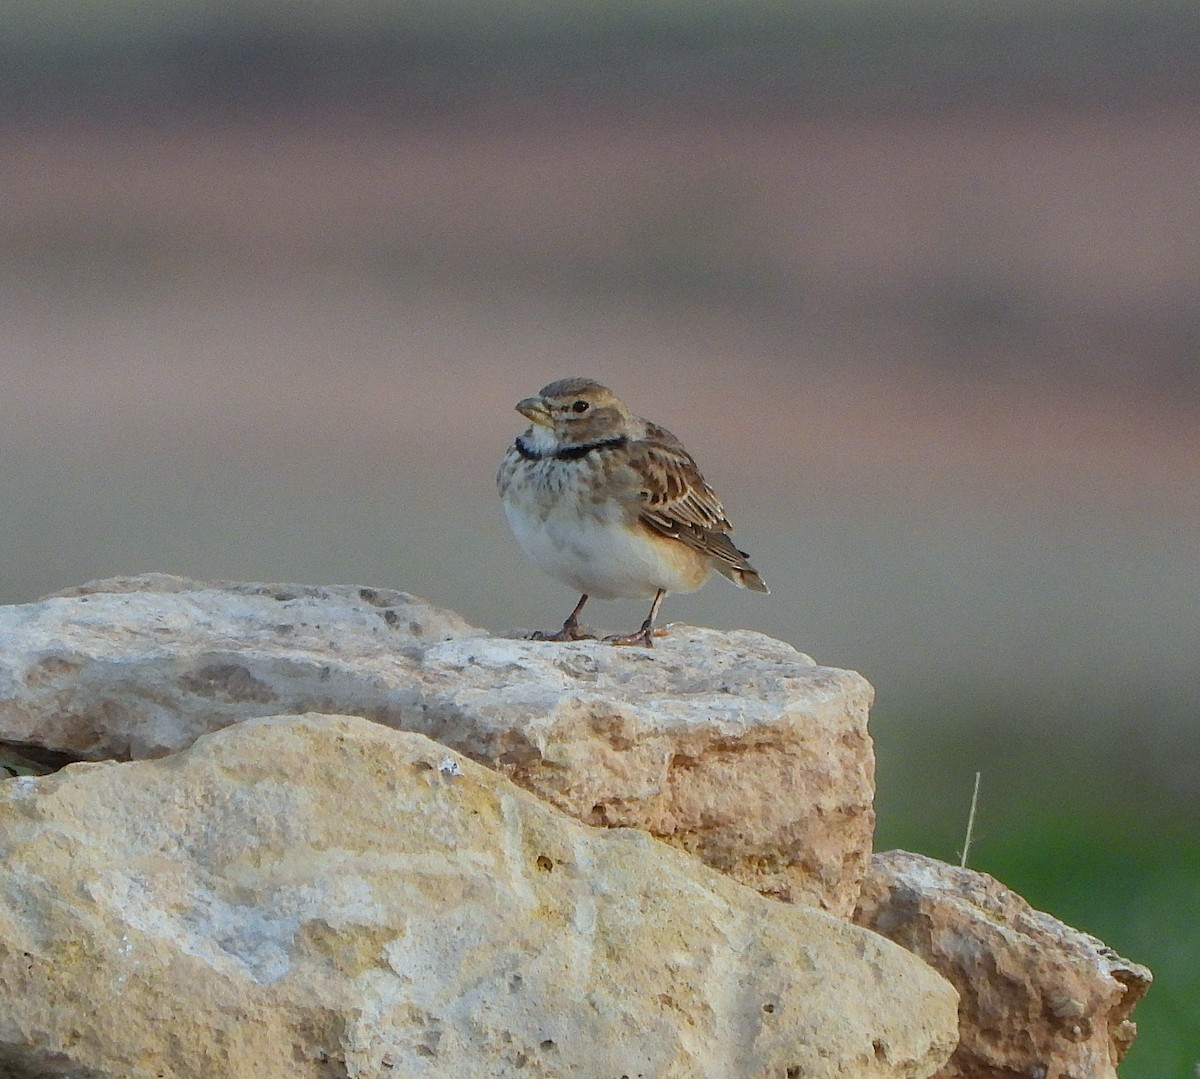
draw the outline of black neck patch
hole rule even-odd
[[[607,439],[565,447],[552,453],[543,453],[530,449],[520,436],[515,441],[515,446],[519,455],[525,460],[536,461],[550,459],[567,461],[581,459],[594,451],[623,446],[629,440],[624,436],[617,436]]]

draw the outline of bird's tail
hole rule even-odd
[[[721,573],[740,587],[762,593],[769,593],[769,589],[759,574],[747,563],[741,567],[726,564],[716,563],[716,568]]]

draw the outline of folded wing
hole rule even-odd
[[[704,479],[695,462],[677,438],[657,425],[649,424],[646,438],[631,444],[632,456],[630,463],[640,479],[637,508],[638,519],[653,531],[677,540],[713,559],[714,568],[738,584],[757,591],[767,592],[766,586],[749,562],[746,553],[738,549],[728,537],[733,528],[716,494]]]

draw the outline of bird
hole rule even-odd
[[[604,638],[614,644],[653,647],[653,639],[666,633],[655,624],[667,592],[692,592],[704,584],[714,569],[740,587],[763,593],[770,590],[731,537],[732,526],[721,503],[682,442],[662,426],[634,415],[612,391],[589,377],[568,377],[547,384],[537,395],[520,400],[514,408],[531,423],[508,448],[496,476],[500,499],[511,530],[529,560],[549,575],[582,593],[560,631],[534,634],[536,639],[560,641],[596,639],[578,620],[588,599],[653,598],[649,615],[636,631]]]

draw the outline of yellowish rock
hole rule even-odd
[[[637,831],[588,829],[491,771],[425,738],[349,717],[309,715],[253,720],[201,739],[191,749],[163,759],[123,764],[79,764],[47,777],[21,777],[0,783],[0,1073],[79,1074],[94,1079],[293,1079],[347,1077],[785,1077],[816,1079],[930,1076],[945,1062],[955,1043],[956,993],[923,963],[883,938],[825,914],[769,900]]]

